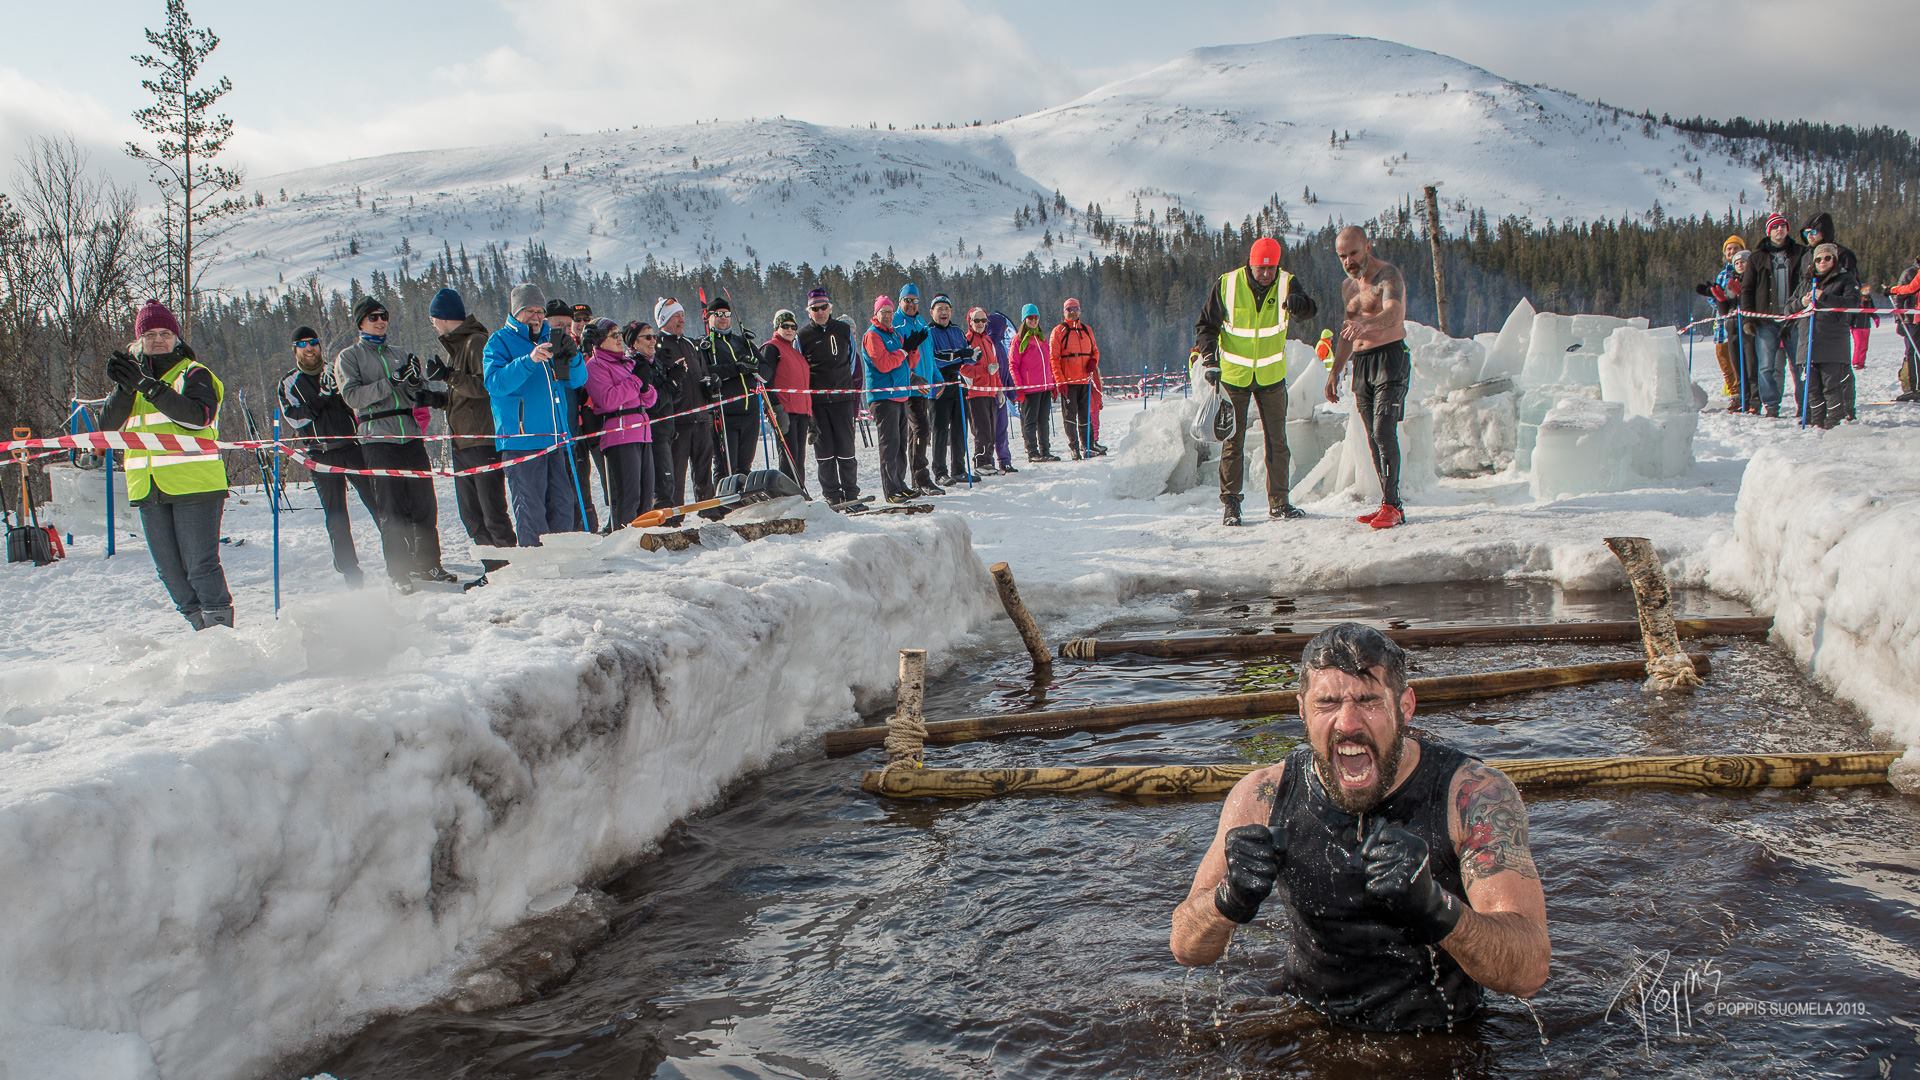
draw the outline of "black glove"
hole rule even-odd
[[[118,386],[131,392],[136,391],[145,376],[139,361],[125,351],[117,350],[111,354],[106,366],[106,372],[108,379]]]
[[[1368,896],[1387,913],[1389,920],[1408,929],[1417,942],[1434,945],[1451,933],[1466,907],[1465,902],[1439,886],[1432,877],[1428,845],[1419,837],[1403,827],[1378,820],[1361,850]]]
[[[1695,286],[1696,293],[1711,300],[1716,299],[1713,295],[1712,286],[1708,284],[1702,283]]]
[[[444,392],[428,389],[423,386],[412,394],[412,399],[414,406],[422,406],[445,409],[447,402],[447,396]]]
[[[927,331],[923,329],[916,329],[905,337],[902,341],[902,349],[910,352],[916,350],[927,338]]]
[[[1272,890],[1280,872],[1280,855],[1271,829],[1266,825],[1249,824],[1230,830],[1225,838],[1226,874],[1214,891],[1214,905],[1221,915],[1241,925],[1250,922]]]
[[[451,369],[445,358],[436,354],[429,359],[426,366],[425,374],[428,381],[446,381],[451,373]]]
[[[720,391],[720,382],[718,378],[710,373],[700,378],[698,385],[708,396],[717,396]]]
[[[1304,294],[1290,289],[1284,301],[1284,306],[1290,314],[1304,316],[1311,314],[1315,309],[1313,302]]]
[[[1215,387],[1219,386],[1221,379],[1221,371],[1217,360],[1209,360],[1202,363],[1202,372],[1204,380],[1210,385]]]

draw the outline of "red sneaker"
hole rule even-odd
[[[1399,507],[1384,506],[1369,523],[1373,529],[1385,529],[1394,527],[1403,523],[1405,519],[1403,511]]]
[[[1383,504],[1381,507],[1367,514],[1361,515],[1355,518],[1356,522],[1363,524],[1371,525],[1375,518],[1388,508]]]

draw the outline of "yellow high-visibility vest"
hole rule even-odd
[[[129,502],[144,500],[156,484],[164,494],[181,495],[228,490],[228,478],[220,454],[131,449],[124,451],[124,469]],[[206,428],[190,428],[172,421],[142,394],[136,394],[133,408],[121,431],[143,434],[168,434],[217,440],[219,403],[224,399],[224,383],[207,368],[216,391],[216,409]],[[195,360],[183,359],[159,380],[171,385],[175,391],[183,393],[187,374],[195,368],[205,368]]]
[[[1261,303],[1255,302],[1247,267],[1242,267],[1222,275],[1219,281],[1220,299],[1225,315],[1217,340],[1222,382],[1235,387],[1276,385],[1286,379],[1286,340],[1289,318],[1283,302],[1290,289],[1291,275],[1282,269]]]

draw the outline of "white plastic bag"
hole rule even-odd
[[[1209,385],[1199,396],[1199,409],[1189,431],[1195,440],[1202,443],[1220,443],[1232,438],[1235,432],[1236,423],[1234,411],[1230,402],[1217,385]]]

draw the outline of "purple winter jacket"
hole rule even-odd
[[[599,443],[605,448],[634,443],[651,443],[652,437],[649,419],[644,410],[656,402],[658,394],[656,388],[643,382],[622,353],[598,347],[587,362],[586,390],[592,410],[606,418]]]

